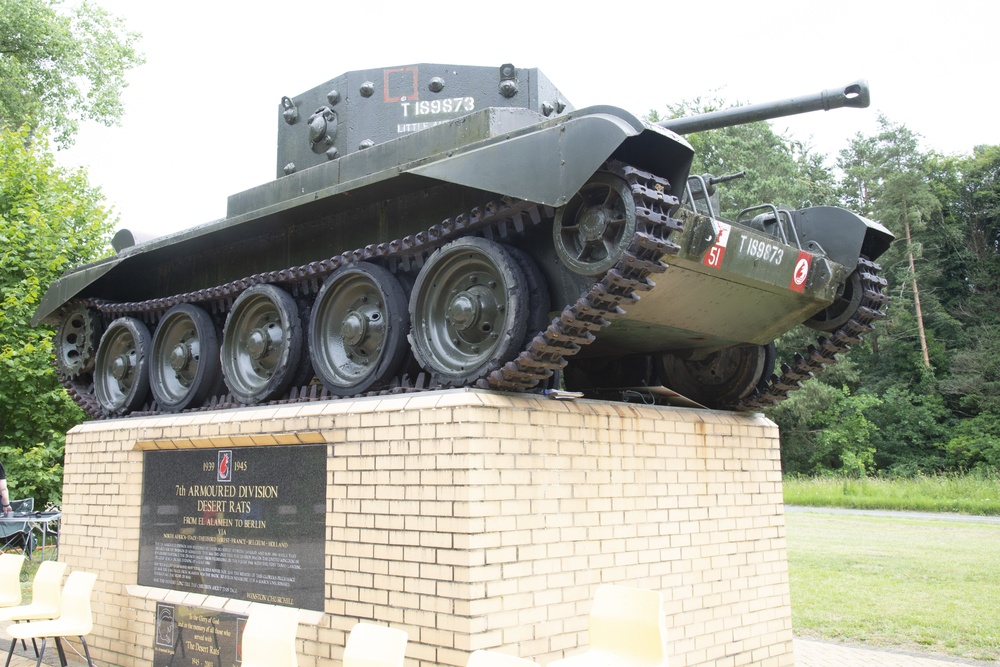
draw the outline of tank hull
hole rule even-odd
[[[72,396],[93,418],[180,411],[467,385],[510,391],[583,390],[596,396],[638,385],[668,385],[655,396],[682,394],[709,407],[756,409],[783,399],[800,379],[830,363],[872,326],[885,302],[876,266],[863,257],[882,253],[892,236],[877,224],[830,206],[791,212],[785,225],[725,221],[682,207],[693,151],[681,136],[614,107],[560,108],[557,91],[534,71],[526,79],[531,106],[493,106],[436,120],[409,133],[393,114],[414,112],[413,102],[389,94],[418,70],[439,69],[425,65],[385,70],[384,104],[395,126],[351,151],[348,145],[379,126],[348,127],[345,112],[371,103],[363,100],[337,113],[323,106],[301,128],[299,109],[314,106],[315,92],[282,101],[278,179],[229,197],[226,218],[120,250],[114,257],[70,271],[50,287],[33,320],[57,326],[57,365]],[[805,357],[773,376],[773,340],[805,321],[829,333]],[[500,71],[500,96],[519,94],[506,65]],[[355,75],[367,101],[374,70]],[[439,73],[429,88],[442,87]]]

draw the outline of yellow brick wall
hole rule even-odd
[[[248,603],[136,587],[143,450],[328,443],[326,613],[317,625],[300,625],[299,664],[303,667],[338,667],[347,632],[359,619],[396,626],[409,632],[408,666],[464,665],[472,649],[495,648],[545,663],[585,647],[589,604],[598,583],[623,583],[663,591],[672,666],[792,665],[791,626],[777,428],[761,416],[585,401],[564,402],[529,396],[454,389],[442,392],[87,423],[73,430],[67,439],[61,554],[70,567],[98,572],[92,642],[98,662],[125,667],[151,664],[155,598],[240,612]]]

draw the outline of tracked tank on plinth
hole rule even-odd
[[[69,271],[49,288],[33,319],[56,327],[55,362],[69,394],[94,419],[459,387],[669,402],[735,410],[758,410],[781,400],[870,331],[887,302],[876,261],[893,239],[880,224],[833,206],[788,210],[764,204],[727,221],[719,216],[715,188],[729,177],[689,175],[693,153],[683,134],[808,111],[869,105],[864,82],[800,98],[651,124],[611,105],[575,109],[538,69],[420,64],[346,73],[303,94],[279,101],[277,179],[229,198],[226,218],[140,244],[125,230],[116,237],[116,255]],[[803,323],[821,331],[818,341],[776,368],[774,339]]]

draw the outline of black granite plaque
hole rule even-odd
[[[145,452],[144,465],[138,584],[315,610],[323,610],[326,461],[326,446],[299,445],[224,449],[162,450]]]
[[[245,616],[196,608],[188,606],[157,603],[153,663],[153,667],[236,667],[241,664],[240,641],[246,620]]]

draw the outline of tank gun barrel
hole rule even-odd
[[[682,135],[787,116],[822,110],[830,110],[844,107],[867,108],[870,103],[870,94],[867,81],[859,80],[840,88],[831,88],[815,94],[795,97],[779,101],[749,105],[685,117],[660,121],[658,125]]]
[[[707,180],[708,185],[712,186],[746,177],[746,171],[741,171],[732,174],[717,176],[709,176]]]

